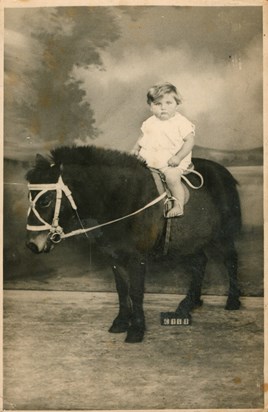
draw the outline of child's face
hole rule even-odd
[[[151,112],[158,118],[161,120],[168,120],[174,116],[177,110],[178,105],[173,95],[169,93],[167,93],[153,102],[151,102],[150,107]]]

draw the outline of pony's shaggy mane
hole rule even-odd
[[[88,165],[94,165],[119,166],[125,167],[128,166],[133,167],[140,163],[136,158],[127,153],[116,151],[118,150],[105,149],[91,145],[89,146],[64,146],[56,148],[51,151],[52,160],[55,164],[57,166],[69,164]]]
[[[37,155],[35,164],[31,170],[30,169],[26,175],[26,180],[32,183],[40,183],[45,182],[49,177],[49,182],[52,183],[57,181],[61,170],[61,166],[67,165],[92,166],[104,167],[129,168],[133,170],[137,170],[137,168],[144,168],[143,163],[130,154],[113,150],[100,148],[92,145],[93,146],[61,146],[51,150],[49,157],[44,157],[40,155]]]

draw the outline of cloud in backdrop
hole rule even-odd
[[[98,138],[99,144],[122,149],[130,148],[138,135],[141,123],[150,113],[146,104],[146,91],[152,84],[162,81],[169,81],[176,84],[184,99],[181,111],[195,123],[197,128],[197,144],[213,148],[235,150],[257,147],[262,145],[262,38],[261,11],[255,8],[198,8],[152,7],[146,8],[134,19],[117,10],[118,18],[121,22],[121,38],[101,54],[106,71],[74,69],[74,75],[84,82],[88,98],[94,107],[97,122],[104,134]]]
[[[94,140],[94,144],[124,150],[129,150],[139,135],[140,123],[150,115],[146,102],[146,91],[152,84],[162,81],[169,81],[175,83],[183,97],[181,112],[195,123],[197,130],[196,143],[201,146],[225,150],[251,149],[262,145],[262,7],[160,7],[115,7],[107,8],[118,31],[118,35],[109,41],[109,33],[104,46],[96,46],[101,64],[79,65],[74,61],[68,75],[70,81],[79,82],[79,87],[83,92],[83,102],[89,103],[95,118],[95,126],[101,134]],[[15,88],[22,100],[26,84],[31,95],[31,78],[27,77],[27,67],[31,66],[38,70],[40,65],[40,48],[37,40],[31,36],[31,25],[25,32],[24,23],[31,13],[31,9],[17,10],[10,9],[6,17],[6,88]],[[44,147],[48,149],[58,141],[57,135],[51,135],[44,141],[36,136],[29,141],[25,141],[25,126],[13,128],[17,136],[6,136],[6,145],[9,156],[17,156],[14,146],[30,150]],[[64,31],[72,44],[73,27],[66,15],[66,11],[58,23],[57,30]],[[51,12],[51,18],[46,18],[43,24],[49,33],[54,30],[55,16],[52,9],[47,10],[39,9],[39,17]],[[73,140],[80,144],[92,143],[91,137],[77,136],[74,132]],[[104,28],[104,17],[99,17],[96,28],[100,33]],[[6,114],[7,121],[14,122],[14,115],[11,108]],[[92,30],[83,34],[90,44],[92,34]],[[61,10],[57,9],[57,16],[61,16]],[[16,118],[17,126],[21,121]]]

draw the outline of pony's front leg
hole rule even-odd
[[[122,268],[118,268],[118,265],[113,265],[112,269],[114,274],[115,282],[119,300],[119,312],[117,316],[114,320],[111,327],[110,326],[109,332],[114,333],[122,333],[127,331],[129,326],[132,312],[132,305],[131,300],[129,294],[129,280],[127,275]]]
[[[131,260],[129,263],[129,270],[130,288],[129,292],[132,303],[132,311],[131,324],[127,332],[127,336],[125,342],[130,343],[137,343],[142,341],[144,336],[145,328],[145,320],[143,308],[144,288],[144,284],[146,267],[145,263],[141,261]]]

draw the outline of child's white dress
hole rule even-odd
[[[184,138],[191,133],[195,135],[195,126],[187,119],[179,113],[176,113],[173,117],[167,120],[160,120],[154,115],[149,118],[143,123],[141,128],[143,135],[137,143],[141,146],[140,155],[145,159],[148,166],[153,168],[160,169],[168,167],[168,160],[180,150],[184,143]],[[178,167],[181,169],[187,169],[191,162],[191,153],[189,153],[182,161]]]

